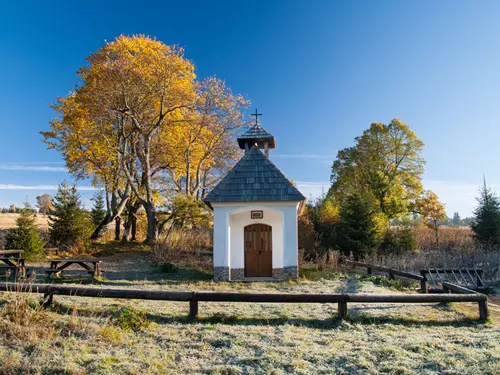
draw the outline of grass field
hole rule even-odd
[[[10,229],[16,227],[16,220],[19,215],[20,214],[12,213],[3,213],[5,214],[0,214],[0,230]],[[48,217],[43,215],[37,214],[36,220],[36,224],[38,228],[43,229],[48,229]]]
[[[378,305],[349,304],[349,319],[341,322],[335,318],[337,306],[327,304],[288,304],[200,303],[200,318],[187,319],[188,303],[140,301],[55,296],[56,303],[49,312],[36,307],[37,296],[31,295],[31,301],[16,294],[4,294],[1,299],[0,318],[0,374],[496,374],[500,373],[500,327],[497,322],[500,316],[497,310],[492,309],[492,320],[486,324],[477,323],[477,304]],[[390,290],[353,274],[347,275],[330,272],[308,272],[308,277],[298,281],[278,283],[213,283],[209,274],[196,270],[182,269],[174,273],[165,273],[161,268],[152,266],[149,252],[131,250],[104,257],[103,267],[106,279],[99,285],[108,287],[199,291],[203,290],[305,293],[362,292],[368,293],[413,292],[417,285],[389,284]],[[68,277],[67,283],[79,283],[87,279]],[[34,266],[47,266],[42,262]]]

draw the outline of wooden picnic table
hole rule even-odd
[[[69,258],[63,259],[55,259],[51,260],[50,269],[44,271],[49,275],[54,273],[59,274],[64,270],[73,265],[77,265],[85,270],[94,277],[102,275],[100,265],[103,261],[99,259],[93,259],[83,258],[79,259]]]
[[[11,257],[0,257],[0,261],[7,265],[6,266],[5,268],[9,269],[14,270],[14,275],[16,279],[19,277],[26,277],[25,259],[23,258]]]
[[[21,256],[24,252],[24,250],[0,250],[0,256],[6,257],[10,257],[11,256],[17,258],[21,258]]]

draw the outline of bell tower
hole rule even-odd
[[[255,124],[250,127],[247,131],[242,134],[237,138],[238,144],[240,148],[245,150],[246,154],[251,147],[256,146],[260,149],[264,151],[266,157],[269,157],[269,149],[273,149],[276,147],[275,142],[274,136],[269,133],[264,129],[260,126],[260,122],[257,116],[262,116],[262,114],[259,114],[256,109],[255,113],[250,115],[255,116]]]

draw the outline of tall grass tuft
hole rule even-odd
[[[54,331],[52,318],[45,310],[39,301],[30,298],[29,294],[15,290],[5,294],[7,300],[0,311],[0,330],[13,338],[23,341],[27,341],[35,343],[42,339],[49,339],[54,336]],[[23,286],[18,286],[15,288],[20,288]]]
[[[171,231],[168,237],[164,237],[156,241],[152,246],[152,251],[154,262],[160,265],[172,264],[184,266],[192,266],[207,270],[211,268],[212,263],[210,257],[206,257],[212,253],[212,234],[211,230],[203,229],[185,231],[178,229]]]
[[[420,269],[439,268],[483,268],[485,279],[492,280],[500,279],[500,249],[482,246],[476,243],[472,237],[472,232],[469,227],[449,228],[440,228],[439,242],[436,246],[435,236],[432,230],[427,228],[414,228],[416,240],[418,245],[416,251],[394,254],[380,254],[368,256],[364,260],[369,263],[381,264],[395,269],[406,270],[418,273]]]

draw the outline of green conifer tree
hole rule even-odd
[[[91,199],[93,202],[93,206],[91,211],[91,215],[94,226],[95,227],[97,227],[103,221],[105,217],[107,212],[106,211],[105,203],[103,193],[104,192],[100,191]]]
[[[373,200],[366,196],[359,194],[352,194],[344,199],[340,206],[338,232],[338,243],[340,251],[346,255],[349,255],[351,251],[356,259],[360,259],[365,255],[375,250],[378,244],[376,227],[375,222],[375,218],[376,212],[374,207]]]
[[[483,186],[480,191],[480,195],[477,199],[478,205],[474,212],[474,218],[471,227],[474,232],[474,239],[479,243],[489,246],[496,246],[500,244],[500,199],[486,184],[485,180]]]
[[[58,192],[53,199],[53,204],[54,208],[49,212],[49,233],[51,241],[57,246],[63,245],[70,246],[89,240],[92,229],[92,222],[89,213],[82,208],[80,198],[75,185],[69,187],[65,180],[58,188]]]
[[[29,259],[33,259],[39,257],[43,251],[44,243],[40,237],[39,232],[35,225],[36,215],[33,211],[33,209],[27,201],[24,208],[20,210],[20,214],[16,221],[17,227],[9,231],[6,236],[5,248],[10,249],[25,250],[24,256]]]

